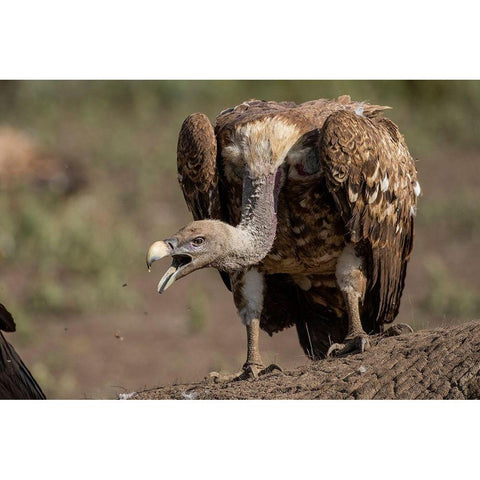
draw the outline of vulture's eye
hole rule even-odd
[[[194,246],[199,246],[203,244],[205,240],[205,238],[203,237],[197,237],[191,241]]]

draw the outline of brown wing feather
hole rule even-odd
[[[16,329],[15,323],[13,318],[9,311],[0,303],[0,399],[44,399],[45,397],[41,389],[13,347],[6,340],[1,331],[12,332]]]
[[[218,189],[218,174],[216,165],[217,145],[213,128],[208,118],[204,114],[196,113],[186,118],[182,125],[179,135],[177,150],[177,163],[178,179],[187,205],[193,216],[194,220],[210,219],[221,219],[221,210]]]
[[[16,330],[16,326],[13,317],[3,304],[0,303],[0,330],[2,330],[6,332],[12,332]]]
[[[406,266],[411,252],[414,232],[414,217],[416,206],[415,184],[417,180],[414,162],[395,124],[386,118],[367,118],[348,111],[338,111],[329,116],[321,133],[319,144],[320,157],[329,189],[335,199],[347,228],[347,236],[368,259],[367,271],[369,282],[364,307],[371,324],[363,327],[377,331],[379,325],[393,321],[398,311],[406,273]]]
[[[45,396],[40,387],[33,377],[12,345],[8,343],[0,331],[0,399],[45,399]]]

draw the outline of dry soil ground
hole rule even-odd
[[[426,330],[415,333],[379,339],[369,352],[342,358],[328,358],[284,372],[275,372],[256,379],[224,383],[213,383],[207,379],[201,383],[173,385],[145,391],[125,396],[134,399],[480,399],[480,320],[453,327]]]

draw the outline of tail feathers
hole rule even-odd
[[[310,359],[315,360],[325,357],[331,343],[341,343],[347,334],[348,326],[347,316],[339,318],[323,305],[313,303],[305,292],[292,282],[288,274],[275,274],[273,275],[265,275],[264,307],[260,323],[260,327],[270,335],[295,325],[297,330],[299,342],[305,353]]]
[[[331,344],[342,342],[347,334],[348,322],[346,317],[339,318],[326,308],[321,305],[309,302],[304,293],[299,291],[298,295],[303,297],[298,303],[300,310],[295,322],[299,341],[306,355],[312,360],[318,360],[326,357],[326,354]]]
[[[46,398],[43,392],[20,357],[12,346],[6,340],[0,331],[0,399],[44,399]]]

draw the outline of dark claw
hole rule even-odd
[[[270,365],[259,372],[258,375],[264,375],[270,373],[271,373],[274,371],[278,371],[282,373],[283,373],[283,369],[279,366],[275,364],[272,364]]]
[[[231,382],[254,379],[272,372],[277,371],[283,372],[282,368],[275,364],[272,364],[265,368],[260,365],[246,364],[241,371],[234,374],[222,375],[217,372],[211,372],[207,378],[207,380],[214,381],[215,383],[226,382]]]
[[[400,335],[404,333],[403,329],[407,329],[407,333],[414,333],[414,332],[413,328],[409,325],[405,323],[399,323],[391,325],[387,330],[385,330],[381,335],[381,337],[385,337],[396,336]]]
[[[367,335],[363,334],[364,335],[359,335],[350,337],[345,339],[343,344],[336,343],[331,345],[327,353],[327,357],[338,356],[343,356],[349,354],[362,353],[366,351],[370,348],[370,343],[369,339]]]

